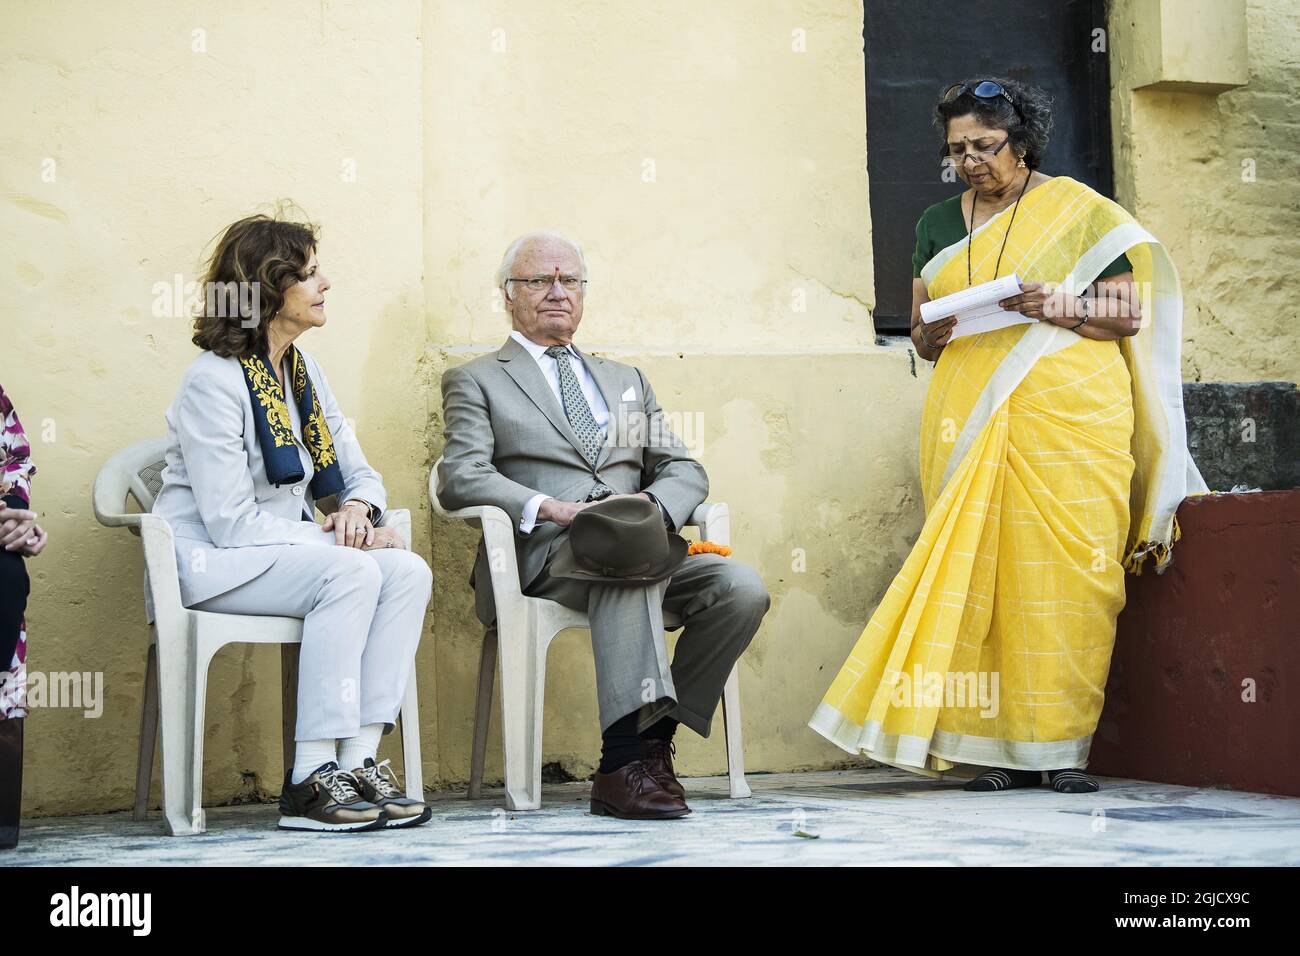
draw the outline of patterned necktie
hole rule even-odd
[[[556,360],[559,376],[560,390],[565,414],[581,445],[586,459],[594,469],[604,442],[605,435],[597,424],[572,367],[570,359],[571,353],[563,346],[549,346],[544,353]],[[594,500],[614,492],[607,486],[598,482],[588,496],[588,500]]]

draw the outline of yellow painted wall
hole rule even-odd
[[[194,281],[202,248],[220,228],[273,199],[291,196],[324,225],[319,258],[334,280],[329,328],[302,343],[319,357],[396,501],[417,504],[424,492],[425,394],[415,359],[423,348],[421,58],[418,2],[270,4],[243,0],[162,4],[145,0],[107,4],[0,2],[0,225],[0,375],[30,433],[39,473],[32,493],[52,538],[46,552],[28,566],[34,578],[29,613],[31,671],[103,671],[106,705],[98,720],[69,709],[35,709],[27,724],[24,813],[104,810],[130,805],[145,644],[139,539],[95,523],[89,493],[97,469],[115,449],[166,430],[163,413],[195,351],[186,318],[153,316],[155,282]],[[219,803],[252,786],[251,772],[272,793],[279,791],[278,651],[228,648],[216,660],[208,693],[207,796]],[[436,682],[424,686],[426,734],[436,734]],[[343,180],[344,159],[356,160],[355,182]],[[417,546],[428,549],[427,523],[417,523]],[[55,161],[53,182],[42,177],[47,158]]]
[[[144,646],[138,541],[95,524],[87,494],[99,465],[119,446],[164,431],[162,414],[193,351],[184,317],[154,314],[156,283],[195,279],[201,248],[225,224],[275,198],[292,197],[324,226],[320,258],[333,280],[330,326],[303,340],[322,360],[393,500],[414,510],[415,548],[432,558],[436,584],[419,663],[426,784],[465,780],[479,636],[466,583],[474,538],[467,528],[435,522],[423,497],[428,470],[443,445],[438,380],[444,368],[500,344],[509,326],[493,298],[492,273],[509,238],[539,225],[566,231],[587,246],[592,283],[579,345],[644,367],[667,409],[697,424],[714,497],[732,504],[735,556],[758,566],[774,595],[773,609],[741,667],[748,767],[768,771],[836,765],[845,757],[803,725],[920,528],[915,431],[929,370],[900,345],[876,346],[869,315],[874,300],[865,153],[860,4],[838,0],[641,4],[577,0],[209,2],[0,3],[0,327],[5,337],[0,376],[30,430],[40,471],[34,491],[53,541],[32,568],[31,669],[104,672],[107,704],[94,721],[68,709],[37,709],[29,720],[24,810],[31,815],[121,808],[130,804]],[[1188,291],[1188,376],[1211,378],[1298,377],[1286,323],[1292,274],[1258,268],[1296,247],[1287,120],[1295,95],[1295,31],[1278,0],[1250,4],[1251,85],[1216,99],[1115,92],[1120,198],[1173,249]],[[208,691],[206,800],[214,804],[279,790],[278,654],[234,648],[219,655]],[[565,635],[553,647],[548,674],[544,758],[585,776],[599,747],[590,649],[581,635]],[[710,741],[683,735],[679,762],[688,775],[723,769],[720,720]],[[1258,183],[1234,180],[1243,150],[1258,159]],[[502,772],[494,728],[487,777]]]
[[[466,582],[474,536],[432,520],[423,488],[442,441],[438,379],[444,367],[502,342],[509,324],[493,302],[492,276],[507,240],[537,225],[565,230],[587,246],[593,283],[579,344],[643,366],[669,410],[696,416],[715,497],[733,505],[736,556],[761,568],[776,603],[741,671],[748,761],[755,771],[833,765],[844,757],[803,725],[918,529],[915,426],[926,377],[914,377],[908,351],[874,344],[859,5],[845,2],[669,4],[652,15],[644,5],[597,2],[383,2],[30,4],[0,0],[0,126],[0,322],[7,339],[0,375],[32,434],[39,474],[34,493],[53,540],[32,565],[31,670],[104,672],[107,702],[98,720],[67,709],[36,709],[28,722],[24,812],[34,815],[129,806],[145,642],[138,540],[94,523],[88,492],[98,467],[119,446],[165,430],[162,414],[194,352],[186,318],[154,315],[155,283],[195,279],[201,249],[224,224],[275,198],[292,197],[323,225],[320,258],[332,281],[330,325],[302,340],[321,360],[394,500],[415,511],[415,547],[432,558],[436,583],[419,664],[426,784],[465,780],[479,635]],[[279,791],[278,653],[234,648],[217,657],[209,690],[205,799],[212,804]],[[599,749],[589,642],[575,633],[554,644],[548,679],[545,757],[585,775]],[[712,740],[680,742],[685,773],[722,770],[721,719]],[[501,776],[495,729],[487,776]]]
[[[1249,76],[1247,85],[1219,94],[1130,90],[1134,77],[1145,75],[1143,34],[1154,26],[1140,16],[1142,0],[1113,0],[1110,16],[1112,115],[1117,199],[1168,247],[1181,274],[1185,299],[1183,370],[1186,380],[1300,380],[1300,273],[1295,264],[1300,258],[1300,162],[1296,155],[1296,114],[1300,106],[1300,23],[1293,0],[1247,0],[1245,7]],[[1236,11],[1237,4],[1192,4],[1198,15],[1172,19],[1173,29],[1191,34],[1182,44],[1193,49],[1230,31],[1215,18]],[[1217,75],[1225,71],[1213,60],[1204,67]],[[1179,0],[1165,0],[1163,7],[1181,9]]]

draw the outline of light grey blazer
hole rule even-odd
[[[446,509],[492,504],[505,510],[514,523],[521,587],[526,588],[541,573],[561,527],[551,522],[539,522],[528,536],[517,531],[527,501],[539,492],[564,501],[582,501],[598,479],[619,493],[650,492],[667,511],[674,528],[680,528],[708,494],[708,475],[667,427],[652,388],[639,368],[578,352],[600,390],[610,411],[609,437],[592,471],[560,404],[533,357],[512,337],[501,349],[444,371],[442,387],[446,444],[438,474],[438,497]],[[475,587],[478,617],[487,625],[495,618],[489,586]],[[490,580],[485,546],[480,542],[473,581]]]
[[[276,558],[276,545],[297,544],[333,545],[335,536],[315,523],[315,503],[309,488],[314,469],[309,452],[301,440],[302,424],[294,401],[287,402],[304,477],[296,483],[277,486],[269,483],[256,432],[251,398],[240,362],[205,351],[188,366],[176,398],[166,412],[169,440],[162,486],[151,511],[166,519],[174,532],[183,604],[191,606],[232,589],[260,575]],[[331,433],[345,485],[337,501],[358,497],[382,511],[387,505],[381,475],[369,465],[316,360],[300,349]]]

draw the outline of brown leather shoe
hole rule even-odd
[[[672,760],[676,745],[671,741],[650,738],[643,741],[647,756],[645,760],[649,774],[655,779],[666,792],[685,801],[685,790],[675,775]]]
[[[608,774],[596,773],[593,780],[590,807],[592,815],[608,815],[623,819],[672,819],[682,817],[691,812],[684,800],[667,792],[650,774],[645,761],[636,761]]]

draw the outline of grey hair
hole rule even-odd
[[[946,140],[948,122],[957,117],[971,115],[986,126],[1007,132],[1013,148],[1030,169],[1038,169],[1049,141],[1053,123],[1051,97],[1041,89],[1009,78],[989,77],[1005,89],[1012,103],[1000,97],[988,100],[978,98],[966,90],[950,101],[937,103],[934,113],[934,124]],[[971,90],[980,83],[979,77],[965,80],[965,85]],[[945,141],[940,155],[946,155],[947,145]]]
[[[553,240],[568,246],[577,256],[580,266],[580,278],[587,279],[587,268],[583,251],[580,245],[564,236],[550,230],[538,230],[519,236],[507,247],[496,275],[497,286],[503,288],[513,269],[519,252],[528,243],[540,240]]]

